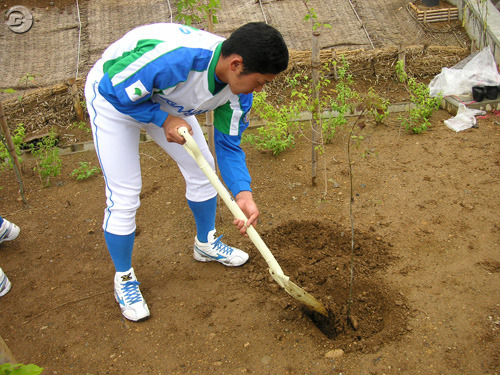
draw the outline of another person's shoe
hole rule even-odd
[[[20,232],[20,228],[16,225],[12,223],[5,219],[3,219],[3,223],[0,227],[0,243],[4,242],[5,241],[11,241],[17,238]]]
[[[208,233],[208,243],[202,243],[195,236],[194,253],[194,259],[201,262],[217,261],[227,266],[240,266],[247,262],[249,255],[245,252],[239,249],[227,245],[220,241],[222,235],[216,238],[215,237],[215,230],[213,230]]]
[[[150,315],[148,307],[140,291],[139,286],[140,284],[137,280],[133,268],[131,268],[125,272],[116,272],[114,281],[115,293],[115,300],[119,303],[123,316],[127,319],[133,321],[139,321],[146,320]]]
[[[0,269],[0,297],[6,294],[11,288],[11,284],[9,280],[1,268]]]

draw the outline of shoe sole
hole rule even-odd
[[[229,263],[216,259],[208,257],[206,257],[198,253],[195,248],[193,252],[193,256],[196,261],[203,262],[217,262],[225,266],[232,267],[238,267],[244,265],[248,260],[248,259],[243,262],[244,263],[238,264],[233,264]]]
[[[146,316],[138,319],[136,320],[130,318],[125,315],[121,309],[121,306],[116,296],[116,293],[114,293],[115,299],[116,302],[118,303],[123,317],[130,321],[135,322],[141,322],[146,320],[149,319],[150,315],[150,313]]]
[[[9,238],[10,237],[5,237],[1,239],[0,238],[0,243],[12,241],[16,239],[19,235],[20,234],[20,230],[14,227],[11,229],[11,233],[13,230],[15,234],[13,237]]]
[[[11,285],[10,281],[7,281],[6,285],[5,283],[5,287],[0,293],[0,297],[4,296],[6,294],[10,291],[12,284]]]

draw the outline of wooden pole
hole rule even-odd
[[[406,51],[400,43],[398,46],[398,60],[401,61],[402,61],[403,66],[402,66],[404,71],[406,72]]]
[[[22,179],[22,172],[18,156],[16,152],[15,146],[11,137],[9,128],[8,127],[2,105],[0,101],[0,126],[4,135],[5,141],[5,145],[11,157],[16,178],[20,187],[20,194],[22,199],[25,204],[27,204],[24,195],[24,187]]]
[[[83,107],[82,107],[80,99],[78,92],[78,88],[77,86],[76,79],[69,79],[68,82],[71,88],[71,93],[75,110],[76,117],[78,121],[83,121],[84,117]]]
[[[2,104],[0,102],[0,122],[1,128],[5,138],[7,146],[7,148],[12,157],[14,164],[14,165],[19,171],[20,174],[21,170],[21,169],[18,157],[16,152],[15,151],[15,146],[13,142],[11,137],[9,128],[8,128]]]

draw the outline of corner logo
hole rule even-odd
[[[138,80],[126,88],[125,90],[130,100],[134,102],[150,94],[150,92],[148,91],[140,80]]]

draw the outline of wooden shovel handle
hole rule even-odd
[[[185,127],[180,127],[178,133],[183,136],[186,141],[183,146],[186,150],[194,159],[207,177],[229,209],[236,219],[247,221],[247,217],[221,182],[216,173],[203,156],[196,142]],[[286,278],[280,266],[277,262],[273,255],[253,226],[249,226],[247,229],[247,233],[252,242],[257,248],[267,263],[271,270],[275,274]]]

